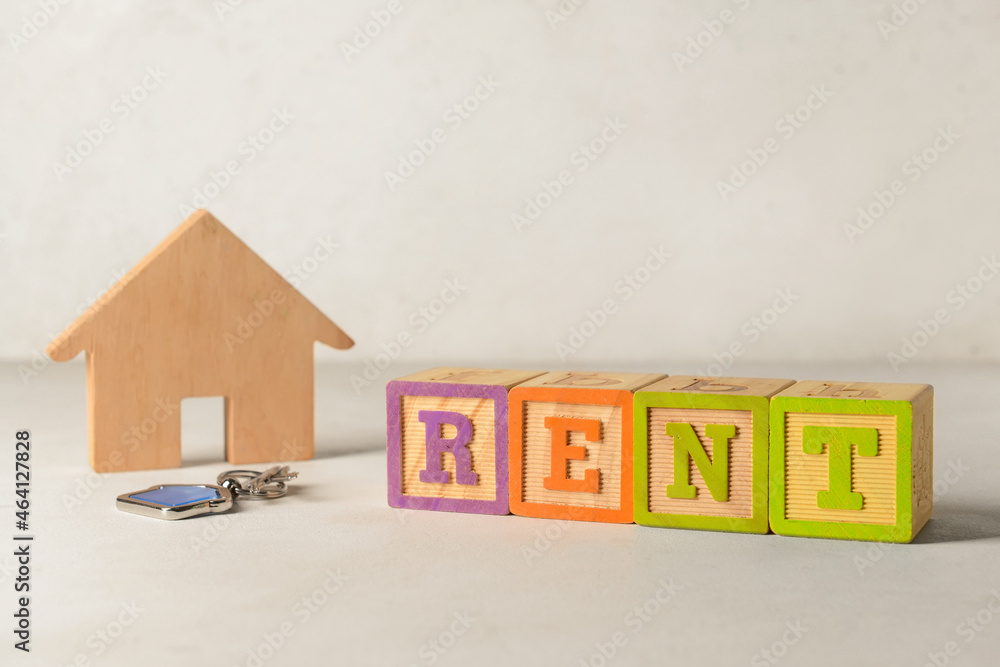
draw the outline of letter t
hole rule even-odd
[[[852,490],[852,450],[855,445],[859,456],[875,457],[878,452],[878,430],[874,428],[846,427],[833,427],[808,425],[803,427],[803,453],[822,455],[825,444],[828,448],[828,459],[829,471],[828,490],[822,490],[817,493],[817,506],[823,509],[861,510],[863,506],[863,495]]]

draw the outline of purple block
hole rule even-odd
[[[509,514],[508,458],[508,388],[502,385],[472,384],[394,380],[386,385],[387,415],[388,502],[391,506],[401,508],[504,515]],[[402,400],[403,396],[414,397],[450,397],[492,399],[494,407],[494,422],[496,479],[495,500],[483,500],[402,494]],[[422,480],[453,484],[458,488],[477,482],[477,471],[473,470],[469,451],[466,447],[477,425],[460,413],[448,411],[421,410],[420,419],[426,426],[425,437],[426,461],[420,475]],[[455,456],[457,479],[441,468],[441,456]],[[451,423],[459,432],[454,439],[441,439],[440,428],[443,423]]]

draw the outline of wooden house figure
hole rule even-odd
[[[340,349],[352,347],[353,340],[206,210],[196,211],[45,349],[55,361],[66,361],[86,350],[88,419],[90,464],[100,472],[176,467],[181,464],[181,399],[189,397],[220,396],[225,398],[225,455],[234,464],[312,458],[314,451],[314,341]]]

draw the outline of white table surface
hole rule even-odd
[[[884,366],[740,366],[738,374],[812,379],[928,381],[936,388],[935,514],[913,545],[897,545],[761,536],[390,509],[386,502],[383,381],[357,397],[346,380],[351,367],[322,366],[317,371],[317,459],[294,464],[301,476],[288,498],[239,506],[229,515],[166,523],[117,512],[115,496],[155,483],[210,482],[226,467],[213,406],[185,407],[185,467],[173,470],[92,476],[87,464],[83,365],[51,365],[25,385],[12,365],[0,367],[0,434],[11,462],[0,464],[0,539],[13,546],[13,442],[15,430],[29,427],[33,435],[32,654],[13,650],[13,635],[5,629],[0,665],[296,665],[623,664],[732,665],[924,665],[933,654],[953,665],[996,665],[1000,660],[1000,616],[988,608],[1000,609],[1000,452],[997,367],[912,366],[895,376]],[[0,611],[10,629],[14,604],[11,546],[0,551]],[[418,370],[399,364],[392,377]],[[612,660],[602,657],[618,639]]]

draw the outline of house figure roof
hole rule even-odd
[[[179,401],[187,396],[226,396],[227,456],[234,463],[311,457],[313,449],[313,344],[317,341],[341,350],[353,346],[351,338],[210,213],[201,209],[187,219],[46,347],[46,353],[55,361],[65,361],[87,351],[88,399],[92,466],[115,470],[173,466],[180,464]],[[280,456],[281,442],[297,441]]]

